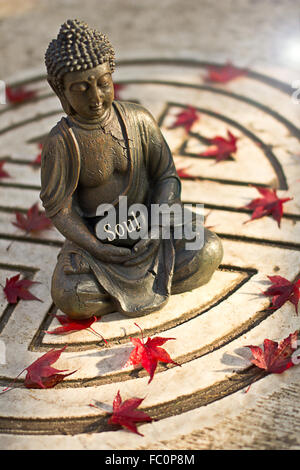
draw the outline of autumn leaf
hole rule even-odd
[[[17,227],[26,232],[26,234],[34,232],[41,231],[48,229],[53,225],[50,219],[46,217],[44,212],[39,211],[38,204],[36,203],[28,210],[26,215],[22,214],[19,212],[15,212],[16,218],[16,222],[12,222],[13,225]]]
[[[42,147],[42,145],[40,142],[38,145],[40,151],[37,155],[36,157],[32,162],[33,165],[36,166],[40,166],[41,164]]]
[[[207,225],[207,220],[209,216],[212,212],[212,210],[209,210],[207,214],[204,217],[204,227],[209,230],[210,229],[212,229],[216,226],[214,225]]]
[[[13,225],[22,230],[26,232],[24,233],[26,234],[38,232],[52,228],[52,224],[51,220],[46,217],[44,212],[39,211],[37,202],[29,209],[25,215],[19,212],[15,213],[16,218],[16,222],[12,222]],[[13,241],[7,246],[6,250],[8,251],[12,245]]]
[[[283,214],[283,204],[288,201],[292,200],[294,198],[278,198],[277,194],[275,189],[263,188],[254,186],[262,196],[261,198],[257,198],[253,200],[248,204],[243,207],[253,211],[253,213],[250,220],[244,222],[244,224],[256,219],[261,218],[267,215],[271,215],[277,222],[280,228],[281,219]]]
[[[36,96],[36,91],[32,90],[26,90],[24,86],[17,87],[13,87],[7,86],[6,89],[6,97],[8,102],[12,104],[19,104],[32,98]]]
[[[239,77],[247,75],[247,70],[235,67],[234,65],[227,61],[227,64],[222,66],[215,66],[209,65],[207,68],[207,75],[204,80],[208,82],[225,83],[230,82],[230,81]]]
[[[116,83],[114,83],[114,99],[117,100],[121,100],[120,93],[120,91],[124,89],[125,87],[125,85]]]
[[[300,279],[294,282],[291,282],[285,278],[277,275],[278,276],[267,276],[273,285],[263,292],[264,295],[272,297],[272,308],[276,309],[281,307],[283,305],[288,301],[289,301],[295,306],[295,310],[298,315],[298,305],[300,298]]]
[[[101,317],[92,316],[92,317],[85,319],[74,320],[65,315],[53,315],[60,323],[63,326],[58,327],[51,331],[46,331],[46,333],[51,334],[61,334],[68,333],[81,330],[86,329],[90,331],[96,335],[101,337],[106,344],[107,342],[103,337],[103,336],[94,330],[91,326],[93,323],[101,319]]]
[[[27,373],[24,384],[28,388],[50,388],[54,387],[57,383],[61,382],[65,377],[70,375],[76,372],[76,371],[69,372],[68,374],[61,374],[61,372],[66,372],[66,370],[59,370],[50,366],[58,360],[61,354],[66,348],[68,346],[65,346],[61,349],[57,350],[53,349],[49,351],[42,356],[25,369]]]
[[[135,366],[136,367],[140,366],[144,368],[148,373],[150,377],[148,384],[152,381],[158,362],[168,363],[172,363],[176,365],[180,365],[172,360],[169,355],[164,349],[160,347],[166,342],[176,338],[164,338],[160,337],[148,338],[145,344],[143,334],[142,332],[142,341],[138,338],[129,338],[135,347],[132,351],[128,360],[123,367]],[[135,323],[136,326],[142,331],[140,327]]]
[[[144,399],[138,398],[134,398],[128,399],[123,402],[121,398],[120,392],[119,390],[114,399],[113,404],[113,411],[112,416],[108,419],[108,424],[119,425],[126,428],[132,432],[144,436],[137,430],[136,423],[141,422],[151,422],[152,418],[145,413],[137,409]]]
[[[180,179],[195,179],[195,177],[191,175],[187,172],[186,173],[187,168],[176,168],[177,173]]]
[[[292,354],[297,348],[298,331],[297,330],[279,343],[265,338],[263,345],[263,349],[258,346],[248,345],[252,353],[252,358],[251,362],[260,369],[263,369],[270,373],[275,373],[280,374],[296,364],[292,361]]]
[[[3,167],[6,162],[4,161],[0,161],[0,179],[3,178],[9,178],[10,176],[8,172],[7,171],[3,169]]]
[[[35,159],[32,163],[32,164],[37,166],[41,165],[41,153],[37,155]]]
[[[38,282],[28,280],[28,279],[20,279],[20,273],[14,276],[6,279],[6,283],[3,289],[5,295],[7,300],[11,304],[17,303],[18,299],[27,300],[36,300],[43,302],[35,296],[30,292],[28,290],[33,284],[37,284]]]
[[[65,346],[61,349],[56,350],[54,349],[50,350],[35,361],[29,366],[23,369],[14,380],[15,381],[26,369],[27,373],[24,382],[25,388],[40,388],[44,389],[53,387],[60,382],[66,377],[76,372],[76,371],[69,372],[68,374],[61,374],[61,372],[66,372],[66,370],[59,370],[50,366],[58,360],[61,354],[66,348],[68,346]],[[2,393],[6,391],[11,388],[12,384],[2,391]]]
[[[237,147],[236,143],[238,138],[232,134],[228,129],[227,134],[228,138],[227,139],[220,136],[217,136],[211,139],[209,139],[209,143],[214,146],[212,149],[209,149],[204,152],[200,153],[199,156],[211,157],[215,157],[217,163],[225,160],[229,158],[231,154],[237,151]]]
[[[167,129],[173,129],[179,127],[184,127],[187,133],[188,132],[190,131],[194,123],[200,119],[200,117],[197,111],[194,107],[190,106],[188,106],[185,110],[181,111],[176,115],[176,119],[175,122]]]

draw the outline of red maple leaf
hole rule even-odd
[[[53,225],[50,219],[46,217],[44,212],[39,211],[38,204],[36,203],[28,210],[26,215],[22,214],[19,212],[15,212],[16,218],[16,222],[12,222],[12,224],[26,232],[26,234],[33,232],[42,231],[48,229]]]
[[[35,160],[32,161],[32,164],[36,166],[37,166],[41,165],[41,161],[42,149],[42,144],[40,143],[39,142],[38,146],[40,150],[40,151],[37,155],[35,159]]]
[[[204,227],[208,229],[212,229],[216,226],[213,225],[209,225],[211,226],[206,225],[207,220],[212,211],[211,209],[204,217]]]
[[[32,90],[26,90],[23,86],[17,87],[13,87],[7,86],[6,89],[6,97],[9,103],[14,104],[19,104],[32,98],[36,95],[36,91]]]
[[[254,199],[248,204],[243,207],[254,211],[251,217],[251,219],[243,223],[247,223],[255,219],[261,218],[267,215],[271,215],[277,222],[280,228],[281,219],[283,214],[283,204],[288,201],[292,200],[294,198],[284,198],[282,199],[278,198],[277,194],[275,189],[263,188],[254,186],[259,192],[263,197]]]
[[[101,317],[92,316],[92,317],[86,319],[76,320],[71,319],[65,315],[53,315],[60,323],[63,326],[58,327],[51,331],[46,331],[46,333],[51,334],[62,334],[87,329],[103,339],[106,344],[107,342],[102,336],[91,327],[93,323],[101,319]]]
[[[117,100],[121,100],[120,94],[119,94],[121,90],[123,90],[125,87],[125,85],[116,83],[114,83],[114,99]]]
[[[73,371],[67,374],[61,374],[61,372],[65,372],[67,370],[59,370],[50,366],[58,360],[61,354],[66,348],[68,346],[64,346],[63,348],[57,350],[53,349],[44,354],[30,365],[22,370],[14,380],[15,381],[26,369],[27,373],[24,382],[25,387],[30,389],[35,388],[51,388],[60,382],[66,377],[76,372],[77,371]],[[3,392],[7,391],[11,387],[11,383],[9,386],[2,391]]]
[[[5,178],[10,177],[9,173],[6,172],[3,168],[3,167],[6,162],[4,161],[0,161],[0,179],[3,178]]]
[[[283,305],[288,301],[289,301],[295,306],[295,310],[298,315],[298,305],[300,297],[300,279],[294,282],[291,282],[285,278],[277,275],[278,276],[268,276],[269,280],[274,284],[267,289],[267,290],[263,292],[264,295],[272,297],[272,308],[276,309],[281,307]]]
[[[42,301],[27,290],[31,285],[39,283],[38,282],[27,280],[29,279],[23,279],[19,280],[20,274],[16,275],[6,279],[6,283],[3,289],[5,295],[7,300],[11,304],[16,304],[18,299],[27,300],[35,300]]]
[[[215,147],[204,152],[199,154],[199,156],[215,157],[217,163],[225,160],[232,155],[231,154],[237,151],[237,147],[236,143],[238,138],[232,134],[228,129],[227,132],[228,139],[221,137],[222,136],[217,136],[211,139],[209,139],[209,143]]]
[[[177,173],[179,177],[179,178],[184,179],[194,179],[194,177],[188,173],[186,171],[187,168],[176,168]]]
[[[176,339],[174,338],[164,338],[160,337],[148,338],[145,344],[143,334],[142,332],[142,341],[138,338],[129,338],[135,347],[132,351],[128,360],[123,367],[125,368],[131,366],[140,366],[144,368],[149,374],[150,378],[148,382],[149,384],[152,380],[159,361],[165,363],[172,363],[176,365],[180,365],[172,360],[168,353],[161,347],[166,341]],[[135,323],[136,326],[142,331],[140,327]]]
[[[258,346],[249,345],[245,347],[250,348],[253,356],[251,362],[259,368],[265,370],[270,373],[275,373],[280,374],[296,364],[293,361],[292,354],[297,348],[298,331],[292,333],[278,344],[277,342],[267,339],[264,340],[263,349]]]
[[[247,70],[235,67],[234,65],[229,62],[227,64],[222,66],[207,66],[207,76],[205,77],[205,81],[210,82],[222,83],[226,83],[236,78],[247,75]]]
[[[188,106],[185,110],[181,111],[176,115],[176,119],[175,122],[167,129],[173,129],[179,127],[184,127],[187,133],[188,132],[190,131],[194,123],[200,119],[199,115],[197,111],[194,107],[190,106]]]
[[[142,402],[145,399],[137,398],[126,399],[123,403],[121,397],[119,390],[114,399],[113,404],[113,411],[112,416],[108,419],[108,424],[114,424],[119,425],[126,428],[132,432],[133,432],[142,436],[144,435],[137,431],[136,423],[141,422],[151,422],[152,418],[145,413],[141,411],[136,409]]]

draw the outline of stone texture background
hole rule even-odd
[[[108,34],[120,59],[146,57],[178,57],[204,59],[223,62],[226,58],[239,65],[252,67],[259,64],[271,64],[278,67],[289,66],[296,69],[300,66],[290,57],[289,48],[300,39],[299,0],[223,0],[219,2],[214,0],[102,0],[11,0],[0,0],[0,45],[1,63],[0,76],[7,77],[28,68],[42,67],[44,52],[50,40],[56,35],[60,25],[69,18],[79,18]]]

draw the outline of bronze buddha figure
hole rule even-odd
[[[105,35],[88,27],[86,23],[76,20],[69,20],[62,25],[57,38],[50,43],[45,56],[49,84],[57,95],[67,116],[61,119],[49,134],[43,146],[41,174],[41,198],[47,215],[66,239],[59,256],[52,280],[52,297],[57,307],[71,318],[81,319],[117,311],[131,317],[143,315],[159,309],[166,303],[171,294],[185,292],[207,283],[222,260],[222,246],[217,236],[202,226],[203,246],[197,249],[186,249],[186,239],[172,237],[172,226],[169,237],[162,236],[160,224],[153,225],[149,217],[148,234],[142,236],[136,215],[126,215],[127,220],[120,233],[121,223],[114,226],[106,225],[107,239],[98,236],[98,228],[105,211],[99,212],[99,207],[113,207],[117,212],[124,197],[128,206],[139,205],[149,208],[154,205],[169,207],[175,204],[182,206],[180,198],[181,186],[168,145],[152,115],[140,105],[115,100],[112,76],[115,65],[113,48]],[[127,235],[114,237],[116,232],[123,235],[127,227]],[[135,237],[128,235],[133,229]]]

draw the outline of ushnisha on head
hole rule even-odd
[[[88,27],[87,23],[77,20],[69,20],[61,26],[58,37],[50,42],[45,55],[45,60],[48,76],[48,82],[59,98],[66,113],[76,115],[86,120],[95,120],[103,118],[109,109],[114,98],[113,93],[113,86],[111,75],[115,68],[115,53],[106,35]]]

